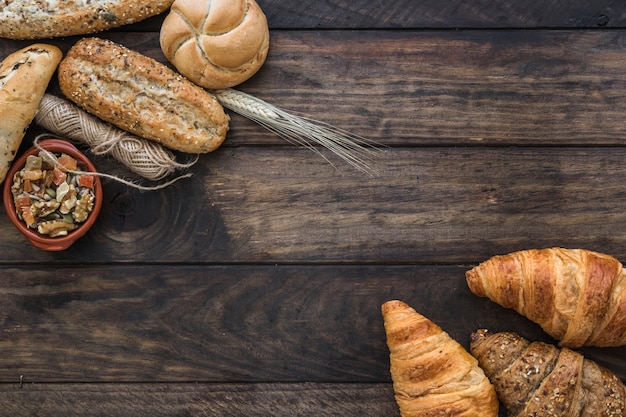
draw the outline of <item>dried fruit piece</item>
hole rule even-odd
[[[66,154],[63,154],[57,158],[58,164],[59,164],[68,171],[73,171],[77,169],[78,163],[76,159]]]

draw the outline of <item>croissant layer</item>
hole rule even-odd
[[[577,348],[583,346],[595,346],[602,347],[626,345],[626,273],[621,263],[612,256],[582,249],[547,248],[518,251],[506,255],[494,256],[466,272],[466,280],[471,291],[476,295],[488,298],[504,307],[512,309],[538,324],[550,335],[559,341],[562,347]]]
[[[493,334],[485,330],[479,330],[471,335],[470,351],[495,387],[498,397],[510,417],[614,417],[626,415],[626,389],[618,377],[606,369],[576,352],[567,348],[560,349],[555,346],[540,342],[531,342],[514,333],[506,332]]]
[[[394,300],[385,303],[382,307],[387,342],[390,352],[390,370],[396,399],[402,417],[497,417],[499,406],[494,388],[478,365],[476,359],[438,326],[402,301]]]

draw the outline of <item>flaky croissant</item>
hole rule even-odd
[[[489,259],[466,273],[467,284],[474,294],[488,298],[504,307],[512,309],[538,324],[550,335],[560,341],[559,346],[574,348],[584,346],[595,346],[602,347],[626,345],[626,275],[621,263],[611,256],[582,249],[549,248],[519,251]]]
[[[498,415],[498,403],[494,388],[478,365],[476,360],[465,349],[438,326],[401,301],[393,300],[385,303],[382,307],[387,342],[390,352],[390,369],[396,399],[403,417],[493,417]]]
[[[485,330],[479,330],[471,335],[470,351],[477,359],[480,365],[493,384],[501,402],[510,417],[609,417],[626,415],[626,389],[620,379],[605,368],[567,348],[560,349],[555,346],[540,342],[531,342],[514,333],[506,332],[492,334]]]

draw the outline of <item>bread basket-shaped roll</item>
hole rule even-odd
[[[471,291],[476,295],[488,298],[504,307],[512,309],[538,324],[550,335],[560,341],[560,346],[574,348],[585,346],[605,347],[626,345],[626,275],[621,263],[609,255],[582,249],[547,248],[518,251],[505,255],[495,256],[466,272],[467,283]]]
[[[388,346],[390,351],[390,370],[396,399],[402,417],[428,417],[435,416],[458,417],[497,417],[499,404],[494,389],[475,359],[465,349],[438,326],[402,301],[392,300],[383,304],[382,311]]]
[[[177,0],[173,4],[169,13],[162,25],[160,35],[160,44],[165,56],[179,72],[198,85],[210,89],[224,89],[240,84],[254,75],[264,63],[269,49],[269,30],[266,18],[258,4],[253,0]]]

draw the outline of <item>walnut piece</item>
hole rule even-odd
[[[66,222],[63,220],[52,220],[41,223],[38,227],[38,233],[48,235],[51,237],[55,237],[67,235],[69,231],[73,230],[77,227],[75,224]]]
[[[56,198],[61,201],[61,205],[59,209],[60,213],[65,214],[69,214],[76,205],[77,201],[77,191],[74,185],[70,185],[67,191],[64,195],[62,199]]]
[[[40,201],[34,202],[31,206],[31,211],[35,217],[45,217],[49,215],[58,209],[60,205],[56,200],[51,200],[49,201]]]
[[[94,196],[90,193],[85,193],[76,204],[72,215],[75,221],[80,223],[85,221],[90,213],[93,209],[94,201]]]

